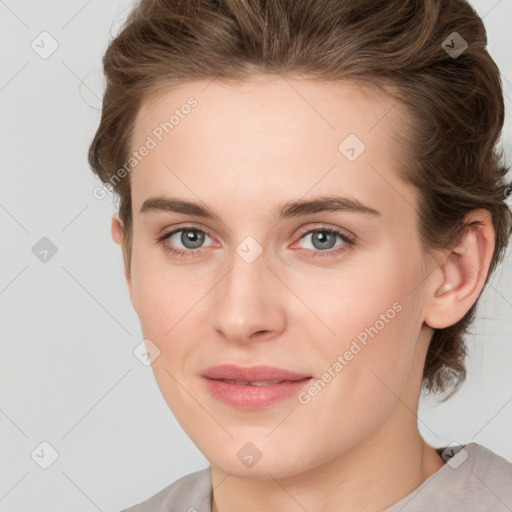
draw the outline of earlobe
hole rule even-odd
[[[487,276],[495,245],[494,230],[490,213],[485,210],[476,210],[467,216],[466,221],[469,225],[466,229],[462,238],[457,246],[449,251],[439,266],[441,273],[436,273],[437,280],[434,284],[433,292],[428,304],[425,316],[425,323],[432,328],[444,328],[452,325],[461,320],[478,298],[483,288]]]
[[[123,225],[118,213],[115,213],[112,217],[111,227],[111,231],[112,237],[114,241],[117,245],[122,245],[123,239]]]

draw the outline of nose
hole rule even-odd
[[[286,289],[276,276],[276,271],[269,267],[269,263],[264,252],[254,261],[248,262],[235,251],[231,260],[232,264],[231,268],[214,289],[212,319],[215,328],[225,339],[234,343],[246,343],[258,340],[269,340],[279,335],[286,327],[285,303],[286,299]]]

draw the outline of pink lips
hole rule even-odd
[[[266,407],[297,394],[310,380],[313,376],[295,372],[281,368],[266,366],[241,367],[234,365],[226,364],[209,368],[201,374],[204,379],[210,393],[219,400],[232,406],[247,409],[258,409]]]

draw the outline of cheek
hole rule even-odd
[[[159,358],[154,362],[155,376],[159,367],[165,368],[174,374],[185,370],[191,355],[198,351],[198,346],[205,337],[200,331],[205,332],[208,326],[204,317],[199,320],[197,315],[204,315],[206,306],[207,292],[214,286],[215,280],[211,270],[204,270],[202,275],[188,265],[170,264],[154,251],[145,251],[134,252],[132,263],[132,300],[139,319],[144,337],[150,339],[160,350]],[[163,373],[162,378],[167,381],[170,377]]]
[[[395,318],[400,316],[397,311],[406,300],[410,290],[409,284],[415,280],[418,273],[418,268],[406,260],[402,261],[395,251],[382,251],[357,255],[345,262],[341,262],[338,270],[315,269],[301,275],[290,275],[290,279],[295,278],[295,290],[313,309],[337,338],[343,340],[350,340],[362,332],[362,338],[366,329],[373,329],[376,325],[378,331],[388,330],[389,325],[396,324]]]
[[[377,258],[369,257],[364,261],[360,261],[337,278],[332,280],[328,297],[316,293],[316,310],[321,311],[326,323],[336,335],[325,336],[323,344],[318,344],[319,359],[323,361],[322,373],[331,369],[331,373],[336,373],[339,387],[337,392],[343,394],[349,389],[351,397],[358,396],[370,405],[373,397],[378,401],[382,394],[389,394],[389,389],[401,389],[410,371],[422,322],[420,298],[417,293],[410,293],[423,277],[420,260],[405,255],[401,258],[396,251],[380,252]],[[337,362],[336,368],[330,368]]]
[[[193,405],[183,387],[188,388],[183,378],[183,373],[187,371],[188,360],[197,350],[195,338],[191,333],[197,332],[197,320],[194,316],[194,306],[203,294],[193,285],[189,272],[183,272],[184,267],[175,270],[169,265],[164,265],[160,262],[152,264],[148,258],[144,254],[134,256],[132,268],[132,290],[134,306],[139,318],[144,338],[150,339],[159,349],[158,357],[152,362],[152,370],[164,398],[180,423],[188,421],[189,409]],[[193,416],[197,416],[201,412],[196,410]]]
[[[187,302],[187,289],[179,280],[180,273],[172,272],[170,267],[165,267],[152,256],[155,251],[148,250],[144,251],[135,243],[132,259],[131,274],[132,298],[133,305],[139,317],[144,336],[151,339],[158,346],[163,345],[164,340],[170,337],[173,331],[173,327],[177,322],[179,317],[184,315],[183,307]]]
[[[367,437],[388,419],[400,400],[407,401],[404,395],[408,393],[408,383],[414,358],[417,333],[413,322],[408,317],[416,307],[404,301],[390,308],[377,308],[372,311],[360,311],[345,325],[351,333],[330,343],[328,349],[314,355],[311,359],[323,362],[316,365],[319,370],[316,382],[300,398],[303,422],[313,422],[326,438],[331,439],[328,450],[342,451]],[[383,312],[388,323],[374,314]],[[286,435],[281,441],[286,444]],[[316,438],[309,441],[314,445]]]

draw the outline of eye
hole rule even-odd
[[[186,227],[167,232],[156,240],[166,251],[179,256],[187,256],[192,255],[199,251],[206,239],[213,240],[207,233],[202,230],[192,227]],[[184,249],[179,248],[181,243],[181,245]]]
[[[354,239],[353,239],[340,230],[323,226],[316,229],[311,229],[301,236],[300,240],[310,240],[310,247],[307,249],[312,251],[312,257],[322,256],[331,256],[336,255],[341,252],[349,250],[355,243]],[[339,239],[340,242],[337,246],[336,244]]]

